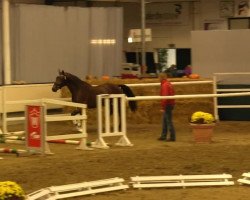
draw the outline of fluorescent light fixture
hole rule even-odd
[[[93,39],[89,42],[92,44],[101,45],[112,45],[116,44],[116,40],[114,39]]]

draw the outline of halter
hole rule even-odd
[[[56,81],[53,86],[52,88],[52,92],[53,90],[54,92],[60,89],[65,85],[64,82],[65,80],[66,82],[67,78],[65,75],[59,75],[56,79]],[[57,80],[58,80],[59,77],[60,78],[60,82],[59,84]],[[64,81],[61,81],[62,80]]]

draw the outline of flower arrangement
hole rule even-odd
[[[200,111],[196,111],[198,112],[193,113],[191,117],[190,123],[197,124],[211,124],[215,123],[215,119],[213,115],[212,114]]]
[[[23,190],[17,183],[10,181],[3,181],[5,182],[0,182],[0,200],[24,200],[25,198],[25,194]]]

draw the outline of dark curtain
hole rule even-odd
[[[184,49],[179,48],[181,49],[176,49],[176,61],[177,69],[183,70],[186,66],[191,64],[191,49],[187,48],[182,48]]]
[[[147,69],[146,73],[156,73],[156,68],[154,59],[153,54],[153,52],[146,52],[146,63]],[[141,52],[135,53],[137,52],[126,52],[126,62],[128,63],[132,63],[141,65]],[[137,59],[138,59],[138,63],[137,64]],[[136,58],[137,56],[139,57],[137,58]],[[138,55],[136,55],[137,53]]]

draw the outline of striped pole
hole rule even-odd
[[[50,140],[47,142],[52,143],[67,144],[80,144],[80,141],[74,140],[66,140],[60,139],[62,140]],[[91,142],[87,142],[87,146],[91,146]]]
[[[16,154],[18,157],[20,153],[25,153],[28,151],[26,150],[16,149],[4,148],[0,148],[0,152],[3,153],[9,153]]]
[[[80,144],[80,141],[72,140],[66,140],[60,139],[62,140],[50,140],[47,142],[53,143],[68,144]]]
[[[0,143],[8,143],[23,144],[23,141],[25,141],[25,137],[23,136],[7,136],[3,138],[0,138]],[[67,140],[59,139],[57,140],[50,140],[47,142],[51,143],[68,144],[74,144],[79,145],[80,143],[80,141],[74,140]],[[91,146],[91,142],[87,142],[87,146]]]

